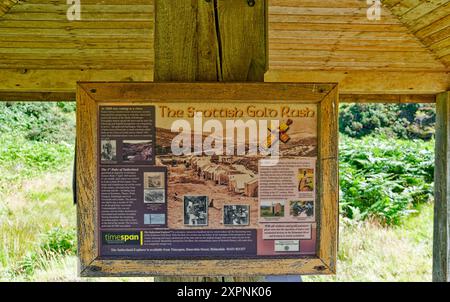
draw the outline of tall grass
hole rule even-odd
[[[10,280],[19,276],[30,277],[35,269],[42,268],[52,259],[60,258],[64,254],[74,254],[75,222],[75,210],[72,203],[72,196],[70,189],[74,144],[74,105],[67,103],[0,103],[0,279]],[[54,248],[65,241],[64,248]]]
[[[29,278],[35,270],[44,268],[51,260],[75,253],[75,208],[72,202],[71,183],[70,171],[48,175],[41,175],[41,179],[26,181],[22,190],[8,195],[1,202],[7,210],[0,214],[0,232],[1,236],[0,265],[0,279],[12,280],[18,277]]]

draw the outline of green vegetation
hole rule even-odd
[[[45,268],[48,262],[75,253],[75,210],[71,201],[72,197],[69,185],[72,178],[70,173],[73,159],[75,119],[74,114],[74,103],[0,103],[0,232],[1,236],[0,263],[0,280],[19,277],[28,278],[37,269]]]
[[[69,166],[73,158],[74,138],[75,129],[74,104],[70,103],[8,103],[0,102],[0,164],[1,168],[0,177],[0,195],[18,190],[23,180],[38,176],[47,171],[59,171]]]
[[[338,259],[338,275],[334,277],[306,277],[306,281],[396,281],[427,281],[431,280],[432,234],[432,203],[434,156],[434,140],[420,134],[428,140],[413,140],[397,139],[414,137],[412,129],[417,123],[417,113],[426,111],[428,116],[433,116],[424,106],[404,112],[408,121],[414,116],[411,124],[392,123],[400,115],[384,112],[389,116],[386,121],[380,118],[383,108],[365,111],[344,104],[341,113],[341,129],[349,135],[342,135],[340,145],[340,177],[341,200],[340,241]],[[13,280],[77,280],[76,241],[76,215],[72,200],[72,173],[74,142],[74,103],[0,103],[0,281]],[[433,117],[427,117],[418,128],[422,130],[433,125]],[[365,126],[360,127],[355,121]]]
[[[73,144],[75,135],[74,126],[74,119],[73,112],[75,112],[75,103],[68,103],[62,102],[56,103],[40,102],[38,103],[34,102],[20,103],[0,102],[0,133],[20,134],[25,139],[29,141],[52,143],[58,144],[62,142]]]
[[[368,137],[358,140],[342,137],[340,144],[340,188],[341,192],[340,203],[341,214],[355,220],[373,219],[385,225],[399,224],[405,216],[417,211],[417,206],[432,199],[433,189],[434,161],[434,141],[425,142],[418,140],[402,140]]]
[[[21,279],[29,280],[37,269],[45,269],[50,263],[60,261],[64,255],[75,255],[75,208],[72,203],[71,182],[71,174],[69,169],[64,172],[51,172],[40,175],[40,177],[22,181],[20,190],[5,195],[1,200],[1,205],[3,209],[0,213],[0,232],[1,236],[0,263],[0,280]]]
[[[351,137],[358,138],[369,135],[381,135],[394,138],[411,139],[421,139],[428,140],[433,137],[436,118],[434,105],[430,104],[342,104],[340,107],[339,120],[340,131],[345,134]]]
[[[375,281],[430,282],[432,278],[432,249],[433,217],[433,205],[429,203],[419,207],[417,212],[404,219],[402,226],[381,227],[377,224],[369,221],[357,221],[346,218],[340,219],[339,247],[337,265],[337,274],[333,276],[304,276],[303,281],[338,281],[371,282]]]

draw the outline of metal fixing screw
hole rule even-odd
[[[248,5],[251,7],[255,6],[256,2],[255,0],[247,0]]]

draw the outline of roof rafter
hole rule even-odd
[[[384,0],[383,5],[406,26],[415,37],[441,62],[446,66],[450,68],[450,2],[447,0]]]
[[[19,0],[0,0],[0,18],[4,15],[9,12],[10,9],[15,5],[21,1]]]

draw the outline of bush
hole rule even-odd
[[[73,161],[75,129],[74,103],[56,103],[42,102],[36,103],[0,102],[0,199],[3,194],[19,189],[22,180],[39,175],[45,172],[58,170],[70,166]]]
[[[340,106],[339,121],[340,131],[348,136],[358,138],[373,134],[380,134],[392,138],[415,139],[423,139],[428,140],[433,137],[436,118],[434,105],[426,104],[343,104]]]
[[[35,251],[30,251],[18,262],[16,266],[12,268],[9,274],[13,276],[21,275],[30,276],[38,269],[46,269],[52,260],[61,259],[65,256],[70,255],[76,255],[76,233],[74,229],[53,228],[42,236],[42,241],[39,247]]]
[[[359,140],[342,136],[340,143],[340,179],[341,201],[340,206],[341,212],[344,216],[355,219],[374,219],[385,225],[399,224],[405,216],[415,211],[416,206],[431,199],[433,192],[434,162],[434,142],[396,140],[368,137]]]
[[[48,232],[44,235],[44,239],[41,245],[41,250],[47,253],[53,254],[66,255],[76,255],[76,233],[74,229],[53,228]]]
[[[39,102],[0,102],[0,133],[17,133],[31,141],[58,143],[62,142],[73,143],[75,135],[74,105],[69,103],[59,102],[61,103]]]
[[[8,272],[12,276],[16,276],[20,275],[31,276],[38,269],[46,269],[51,261],[57,259],[61,259],[65,256],[70,255],[75,255],[77,250],[76,245],[76,234],[75,229],[71,229],[53,228],[43,235],[41,243],[37,249],[27,252],[23,258]]]
[[[59,144],[40,142],[35,142],[27,140],[19,135],[7,134],[0,135],[0,193],[4,192],[13,191],[19,186],[22,180],[37,176],[44,172],[65,169],[73,162],[74,146],[63,142]]]

